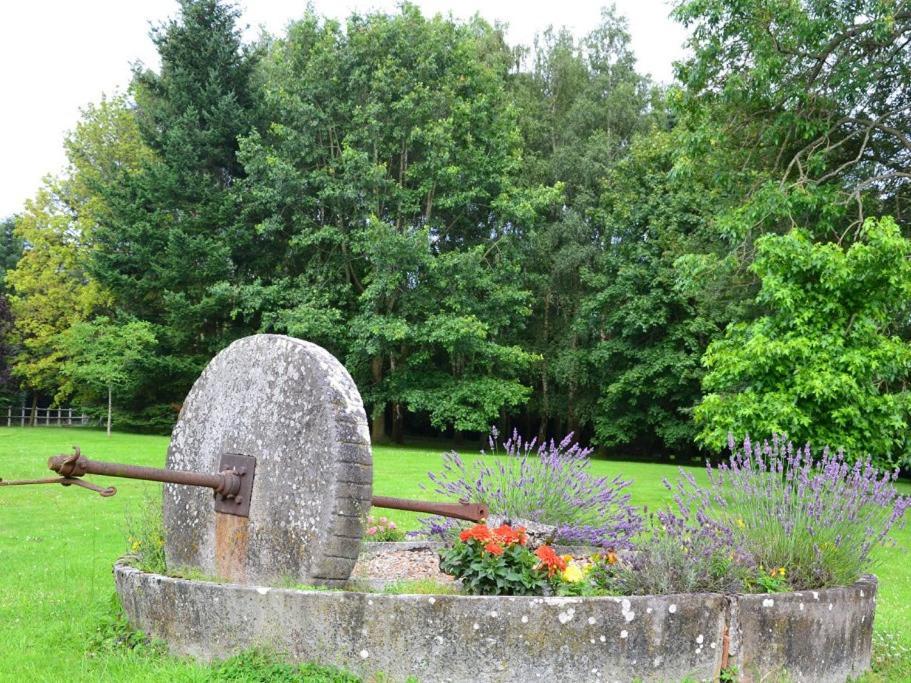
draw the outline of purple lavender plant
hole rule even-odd
[[[731,535],[733,547],[739,549],[762,569],[780,568],[787,572],[788,581],[796,590],[850,584],[873,565],[876,548],[886,542],[891,528],[903,522],[904,513],[911,507],[911,498],[899,496],[893,484],[899,472],[879,472],[868,458],[849,463],[841,451],[834,454],[826,447],[818,459],[814,459],[810,446],[798,448],[776,436],[771,443],[753,444],[746,437],[742,449],[736,448],[733,439],[729,440],[730,458],[715,468],[707,464],[709,487],[699,486],[692,474],[682,471],[675,487],[665,480],[665,485],[671,490],[679,513],[685,517],[695,515],[706,523],[726,529]]]
[[[563,543],[582,544],[620,549],[630,547],[632,538],[642,529],[642,518],[630,504],[630,495],[626,490],[632,483],[621,478],[593,477],[589,471],[591,448],[585,448],[574,442],[570,433],[559,444],[553,440],[539,444],[536,439],[526,441],[516,432],[500,446],[497,432],[493,429],[489,439],[490,453],[482,450],[481,456],[468,464],[455,452],[446,453],[441,473],[427,473],[437,493],[449,498],[466,499],[487,504],[492,514],[517,519],[524,519],[556,527],[556,540]],[[437,518],[422,519],[426,533],[446,533],[451,525]]]

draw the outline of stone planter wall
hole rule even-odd
[[[842,681],[861,673],[869,667],[876,582],[868,575],[851,587],[792,594],[733,596],[710,594],[585,598],[548,598],[442,595],[396,595],[332,591],[309,591],[191,581],[150,574],[119,564],[114,569],[117,591],[133,626],[167,642],[172,652],[205,660],[222,659],[249,647],[265,646],[286,654],[292,660],[318,662],[342,667],[367,677],[380,671],[396,682],[415,675],[421,682],[590,681],[647,681],[716,680],[724,662],[738,667],[743,681],[769,680],[769,674],[787,674],[793,681]]]

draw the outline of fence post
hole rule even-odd
[[[10,405],[8,408],[7,423],[7,427],[11,426],[12,413],[12,409]]]
[[[61,417],[62,409],[58,406],[57,413],[57,425],[58,427],[62,425]]]
[[[73,409],[70,407],[68,410],[68,423],[67,421],[68,426],[72,426],[72,419]]]
[[[25,425],[25,403],[23,400],[23,403],[21,407],[21,426],[24,427]]]

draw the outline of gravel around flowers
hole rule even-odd
[[[352,578],[392,581],[422,579],[428,579],[444,583],[454,583],[454,578],[440,571],[438,551],[427,547],[403,549],[393,548],[366,553],[361,553],[352,574]]]

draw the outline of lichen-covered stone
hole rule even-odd
[[[222,453],[238,453],[256,457],[256,470],[243,558],[237,578],[249,583],[268,583],[283,579],[303,583],[341,584],[348,578],[357,556],[364,518],[371,504],[372,464],[368,426],[360,394],[346,369],[325,349],[302,340],[276,335],[256,335],[236,341],[212,359],[187,396],[172,436],[167,462],[169,468],[216,473]],[[198,487],[167,485],[164,492],[165,547],[168,566],[195,568],[206,574],[217,575],[215,516],[212,491]]]
[[[870,661],[870,630],[875,601],[875,578],[866,577],[852,587],[791,594],[732,596],[713,594],[588,598],[551,598],[442,595],[397,595],[335,591],[307,591],[191,581],[148,574],[122,564],[115,567],[115,584],[131,625],[166,641],[173,653],[206,660],[225,658],[244,649],[263,645],[298,661],[314,661],[346,668],[368,678],[381,671],[392,681],[403,681],[413,676],[424,682],[638,681],[717,680],[724,657],[724,634],[730,633],[730,665],[738,666],[742,681],[778,680],[840,682],[863,673]]]
[[[733,602],[729,618],[731,625],[731,663],[737,666],[742,683],[778,680],[786,673],[785,680],[826,683],[844,681],[858,677],[869,668],[877,584],[875,577],[867,575],[851,586],[814,591],[761,595],[740,595]]]
[[[722,595],[645,596],[626,598],[573,598],[401,595],[293,590],[188,581],[152,575],[119,564],[115,572],[117,587],[132,625],[167,641],[173,653],[206,659],[223,658],[245,648],[265,646],[286,654],[290,659],[342,666],[367,678],[381,671],[393,682],[415,676],[424,683],[439,681],[624,681],[711,680],[717,673],[726,604]]]

